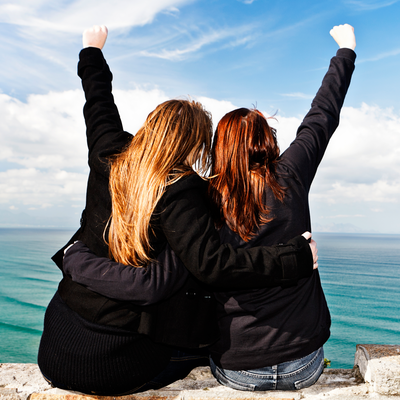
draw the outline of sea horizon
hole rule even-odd
[[[325,357],[331,359],[331,368],[352,368],[356,344],[400,344],[400,320],[397,313],[400,307],[400,234],[325,232],[313,232],[319,251],[319,270],[322,283],[332,317],[331,337],[325,345]],[[57,288],[61,273],[50,257],[69,240],[76,229],[65,228],[31,227],[0,227],[0,276],[2,284],[0,288],[0,333],[2,338],[0,346],[0,362],[36,362],[37,350],[43,326],[43,318],[46,307]]]
[[[400,231],[398,232],[384,232],[373,230],[365,230],[351,224],[348,224],[349,226],[347,230],[339,230],[341,226],[345,225],[347,224],[335,224],[331,226],[333,227],[328,226],[324,227],[320,227],[312,230],[312,233],[352,234],[359,235],[400,235]],[[80,226],[75,226],[41,225],[4,224],[0,223],[0,229],[36,229],[41,230],[45,229],[54,230],[59,230],[76,231]],[[335,229],[336,225],[338,227],[337,230]]]

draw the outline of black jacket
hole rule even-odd
[[[310,278],[300,279],[296,285],[284,288],[280,287],[215,293],[218,304],[218,319],[221,336],[219,341],[211,348],[211,354],[214,361],[225,369],[238,370],[261,368],[301,358],[315,351],[328,340],[330,333],[330,316],[317,269]],[[339,116],[354,68],[355,54],[351,49],[339,49],[336,56],[332,58],[329,69],[315,98],[309,111],[298,129],[296,138],[280,157],[276,168],[279,184],[287,189],[283,203],[276,199],[269,189],[265,193],[266,205],[271,211],[272,221],[261,227],[254,238],[246,243],[226,226],[220,230],[221,241],[230,243],[239,249],[263,245],[271,245],[286,241],[293,235],[300,234],[306,230],[311,231],[311,224],[308,197],[311,184],[329,141],[339,123]]]

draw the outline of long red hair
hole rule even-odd
[[[217,127],[211,152],[212,167],[209,188],[209,194],[217,209],[216,223],[220,228],[224,222],[245,241],[249,241],[260,227],[272,220],[269,210],[265,203],[265,196],[266,188],[269,188],[278,200],[283,201],[285,189],[277,181],[275,171],[280,152],[276,137],[275,129],[270,126],[262,113],[254,109],[240,108],[225,115],[220,121]]]

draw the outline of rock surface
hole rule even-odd
[[[316,384],[309,388],[297,391],[279,392],[246,392],[230,389],[218,384],[207,367],[197,368],[186,378],[158,391],[150,391],[134,395],[115,397],[104,397],[85,395],[77,392],[67,391],[51,387],[42,376],[36,364],[0,364],[0,400],[100,400],[197,400],[226,399],[239,400],[262,399],[266,400],[279,399],[296,400],[305,399],[348,400],[367,399],[382,400],[387,399],[394,400],[394,397],[372,392],[371,384],[362,382],[356,370],[338,369],[326,369]]]
[[[387,395],[392,395],[400,396],[400,345],[388,345],[358,344],[355,356],[355,363],[359,368],[361,374],[365,381],[370,384],[374,392]]]

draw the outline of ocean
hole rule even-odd
[[[331,359],[331,368],[352,368],[356,344],[366,343],[387,344],[400,344],[400,235],[314,233],[314,238],[317,242],[319,251],[319,271],[332,318],[331,337],[325,346],[325,357]],[[0,228],[0,362],[13,363],[35,363],[43,324],[43,318],[46,307],[57,287],[62,274],[50,258],[73,234],[73,230],[33,229],[16,229]]]

